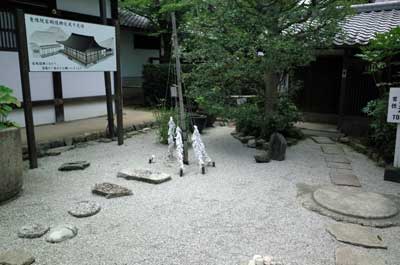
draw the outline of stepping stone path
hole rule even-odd
[[[90,164],[90,163],[86,161],[74,161],[76,162],[71,162],[65,163],[60,166],[58,170],[61,171],[66,171],[79,170],[83,170],[91,165]]]
[[[336,185],[341,186],[346,186],[361,187],[361,185],[358,179],[354,174],[344,173],[332,171],[330,173],[331,182]]]
[[[171,180],[171,175],[165,173],[154,171],[153,171],[146,169],[137,169],[129,170],[131,169],[126,169],[119,172],[118,171],[117,177],[126,179],[127,180],[135,180],[153,184],[160,184],[167,181]]]
[[[50,228],[47,226],[40,224],[29,224],[29,225],[22,226],[18,232],[18,237],[23,238],[28,238],[32,239],[34,238],[38,238],[42,236],[46,233],[47,233]]]
[[[108,183],[104,183],[96,184],[92,190],[92,193],[104,196],[108,199],[117,197],[133,195],[131,190],[116,184]]]
[[[67,146],[64,146],[50,149],[46,150],[46,155],[51,156],[55,156],[59,155],[64,152],[69,151],[75,148],[75,146],[71,145]]]
[[[377,193],[369,192],[365,192],[358,190],[343,190],[331,187],[317,189],[313,194],[313,199],[320,205],[325,208],[334,212],[348,216],[366,219],[381,219],[393,217],[399,213],[397,206],[393,201]]]
[[[96,214],[101,210],[101,206],[96,202],[90,201],[82,201],[77,203],[67,212],[70,214],[75,217],[80,218],[92,216]]]
[[[335,142],[331,139],[327,137],[315,136],[311,137],[316,143],[321,144],[321,149],[324,154],[324,157],[328,168],[334,169],[330,171],[330,177],[332,184],[340,186],[346,186],[361,187],[360,181],[356,175],[352,173],[352,169],[351,162],[345,155],[344,151],[341,147],[337,146]],[[349,170],[349,172],[341,172],[342,168],[344,170]]]
[[[380,248],[385,249],[388,247],[384,243],[381,236],[376,234],[372,232],[370,228],[367,228],[359,225],[351,224],[339,223],[335,223],[337,224],[332,224],[327,227],[327,231],[334,237],[339,241],[350,244],[370,248]]]
[[[335,144],[335,142],[331,139],[327,137],[316,136],[312,136],[311,139],[313,139],[316,143],[321,144]]]
[[[386,265],[386,262],[380,258],[373,256],[370,255],[365,252],[354,248],[348,247],[341,247],[336,250],[335,256],[336,264],[337,265]]]
[[[50,243],[57,243],[70,239],[74,238],[77,234],[78,230],[75,226],[66,224],[67,225],[61,225],[54,228],[51,228],[49,233],[47,237],[46,236],[46,241]]]
[[[5,265],[29,265],[35,262],[35,258],[29,253],[24,250],[19,249],[17,250],[9,250],[4,252],[0,252],[0,264]]]

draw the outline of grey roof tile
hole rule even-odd
[[[335,37],[334,44],[338,46],[343,46],[366,45],[370,40],[374,38],[376,33],[382,33],[390,31],[393,28],[400,26],[400,4],[399,0],[394,2],[389,2],[370,4],[356,5],[352,6],[357,10],[357,14],[346,19],[342,26],[343,32]]]
[[[136,14],[129,10],[125,9],[119,8],[119,17],[120,25],[122,26],[143,30],[150,30],[152,29],[152,25],[150,20],[142,16]]]

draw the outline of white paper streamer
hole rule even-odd
[[[176,125],[175,124],[172,117],[170,117],[170,119],[168,123],[168,128],[169,126],[168,133],[168,156],[169,158],[173,158],[174,146],[175,145],[174,138]]]
[[[205,163],[209,163],[213,161],[211,159],[208,155],[205,149],[204,143],[202,141],[201,136],[196,125],[194,125],[194,131],[192,135],[192,144],[194,151],[199,163],[200,168],[202,168],[203,167]]]
[[[181,130],[178,126],[176,129],[176,136],[175,138],[176,142],[176,146],[177,160],[179,165],[182,170],[184,169],[183,156],[183,142],[181,133],[183,132]]]

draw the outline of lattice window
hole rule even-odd
[[[17,49],[16,28],[15,16],[13,12],[6,10],[1,10],[0,8],[0,50],[16,51]]]

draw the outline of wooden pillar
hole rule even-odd
[[[16,13],[17,25],[17,38],[18,44],[19,64],[21,81],[23,96],[23,102],[26,132],[29,156],[30,168],[38,168],[37,156],[36,143],[34,129],[34,123],[32,109],[32,105],[30,88],[29,71],[28,52],[27,48],[26,29],[25,24],[24,13],[22,9],[17,9]]]
[[[56,123],[63,122],[65,121],[64,114],[64,105],[63,98],[62,85],[61,72],[54,72],[52,73],[53,81],[54,101]]]
[[[339,106],[339,119],[338,126],[339,130],[342,127],[344,119],[345,113],[346,94],[347,80],[348,74],[349,60],[349,56],[348,51],[345,50],[344,53],[342,61],[341,85],[340,89]]]
[[[104,72],[105,89],[106,95],[107,112],[108,128],[108,134],[110,138],[113,138],[115,134],[114,120],[113,107],[112,91],[111,86],[111,77],[110,72]],[[102,19],[103,24],[107,25],[107,5],[106,0],[99,0],[100,11],[100,15]]]
[[[118,145],[122,145],[124,141],[123,136],[123,114],[122,110],[123,102],[123,98],[121,85],[121,76],[120,53],[120,28],[119,21],[116,19],[114,22],[116,33],[116,62],[117,70],[114,74],[114,80],[115,100],[115,104],[117,120],[117,129]]]

